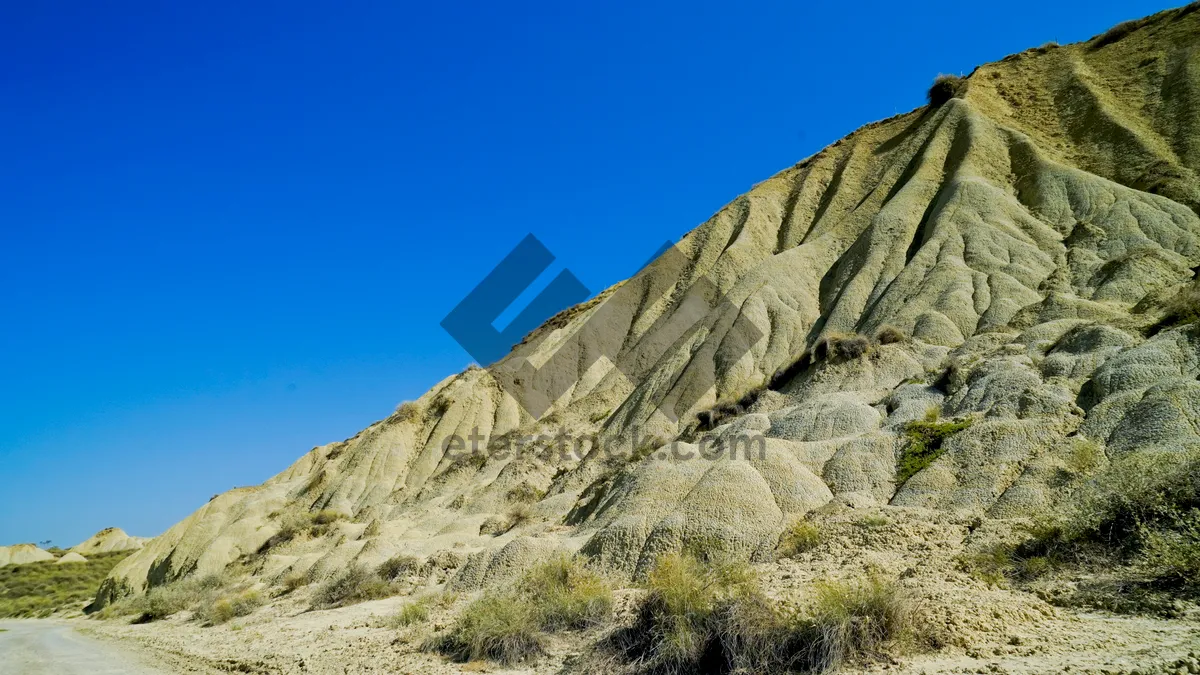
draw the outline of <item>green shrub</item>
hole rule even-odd
[[[934,82],[926,94],[930,106],[939,107],[955,97],[960,97],[965,89],[966,80],[958,75],[941,74],[936,77]]]
[[[1189,587],[1194,588],[1200,586],[1200,511],[1194,509],[1180,519],[1176,526],[1147,532],[1144,537],[1142,566],[1152,578],[1169,587]]]
[[[426,599],[419,599],[406,604],[391,618],[390,623],[391,627],[397,628],[401,628],[428,621],[430,613],[429,606],[429,601]]]
[[[906,425],[904,431],[905,444],[897,464],[897,473],[896,480],[898,485],[903,483],[942,455],[944,441],[951,436],[971,426],[972,420],[968,418],[960,421],[938,422],[936,414],[929,414],[925,420],[911,422]]]
[[[777,548],[780,554],[786,557],[792,557],[816,548],[823,540],[822,533],[815,523],[804,520],[799,520],[791,524],[781,535]]]
[[[886,527],[892,523],[885,516],[877,514],[871,514],[862,517],[855,521],[855,525],[867,529],[876,529]]]
[[[369,570],[364,566],[355,564],[350,566],[347,570],[323,583],[314,594],[312,602],[313,609],[323,609],[348,605],[392,596],[400,592],[400,588],[395,584],[380,577],[375,571]]]

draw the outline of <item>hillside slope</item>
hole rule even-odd
[[[1081,438],[1102,445],[1106,459],[1200,446],[1200,331],[1164,324],[1165,302],[1192,280],[1200,261],[1200,15],[1195,5],[1124,26],[1082,44],[1034,49],[976,69],[949,100],[866,126],[734,200],[637,276],[548,321],[497,364],[450,376],[413,404],[347,440],[313,449],[265,484],[222,493],[114,568],[97,605],[190,575],[217,573],[236,561],[268,583],[302,571],[318,579],[357,561],[372,566],[400,552],[438,560],[461,589],[499,582],[550,550],[580,551],[617,573],[636,576],[662,552],[700,546],[754,559],[768,558],[785,523],[832,502],[856,508],[891,505],[994,519],[1026,516],[1049,504],[1073,443]],[[906,426],[932,409],[972,424],[946,441],[944,452],[905,481],[896,480]],[[734,457],[672,459],[671,440],[676,458],[737,435],[762,434],[765,451]],[[581,457],[561,451],[553,439],[564,428],[574,439],[594,434],[599,447]],[[447,454],[447,439],[475,434],[486,451],[472,458]],[[506,452],[513,440],[540,435],[540,454]],[[869,354],[857,354],[841,334],[866,335]],[[325,509],[345,518],[313,528],[311,514]],[[511,509],[527,502],[531,518],[512,518]],[[721,416],[697,414],[740,399]],[[552,404],[537,421],[524,410]],[[884,328],[901,339],[874,340]]]

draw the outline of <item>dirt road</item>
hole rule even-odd
[[[60,622],[37,620],[0,621],[0,675],[168,675],[168,671],[149,666],[136,655],[78,633],[70,624]]]

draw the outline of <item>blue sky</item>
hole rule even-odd
[[[559,258],[544,278],[567,266],[594,292],[634,272],[665,239],[679,237],[747,188],[868,122],[919,106],[929,83],[938,72],[959,72],[1034,45],[1082,40],[1114,24],[1171,6],[1160,2],[826,3],[690,2],[409,3],[405,2],[7,3],[0,9],[0,402],[0,544],[46,540],[69,546],[107,525],[156,535],[224,489],[262,482],[312,447],[349,436],[471,361],[438,323],[526,233],[535,233]]]

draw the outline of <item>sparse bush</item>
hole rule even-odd
[[[604,410],[591,415],[589,419],[590,423],[594,424],[602,422],[608,419],[611,415],[612,411],[610,410]]]
[[[378,519],[373,519],[364,530],[362,536],[370,538],[378,536],[382,531],[382,522]]]
[[[459,660],[489,659],[507,665],[514,665],[544,653],[544,632],[587,628],[599,624],[612,613],[612,589],[603,577],[585,567],[579,559],[561,556],[537,566],[525,574],[512,590],[489,592],[465,608],[447,635],[431,642],[427,647]],[[446,604],[453,604],[452,596]]]
[[[841,361],[858,359],[867,354],[871,351],[871,343],[865,336],[839,333],[833,333],[828,335],[814,347],[814,357],[820,359],[834,360]]]
[[[860,358],[868,353],[870,349],[870,342],[866,337],[857,335],[839,340],[833,344],[833,350],[837,357],[844,360],[854,360]]]
[[[395,410],[395,415],[400,422],[411,422],[418,421],[421,417],[422,410],[419,404],[415,402],[410,401],[399,404]]]
[[[390,620],[390,625],[395,628],[401,628],[428,621],[430,613],[429,608],[429,603],[427,599],[418,599],[404,605]]]
[[[879,344],[884,345],[900,343],[904,342],[906,338],[903,332],[897,327],[890,325],[885,325],[880,327],[876,334],[876,340]]]
[[[821,543],[823,536],[821,531],[816,524],[805,520],[798,520],[786,529],[779,538],[778,549],[779,553],[786,557],[792,557],[815,548]]]
[[[824,669],[834,669],[846,661],[884,656],[890,647],[911,642],[915,634],[915,603],[895,585],[877,578],[873,578],[866,581],[818,584],[813,622],[820,637],[814,660]]]
[[[927,92],[927,99],[930,106],[937,107],[943,105],[951,99],[957,97],[961,97],[962,92],[965,88],[965,79],[958,75],[946,74],[939,74],[935,79],[933,84]]]
[[[1078,476],[1083,476],[1091,473],[1101,466],[1105,459],[1105,452],[1100,444],[1084,437],[1074,437],[1072,441],[1066,459],[1066,464],[1069,471]]]
[[[519,592],[532,599],[540,628],[547,631],[580,629],[599,624],[611,614],[613,602],[612,591],[607,581],[598,573],[585,567],[577,558],[563,555],[537,566],[524,576],[518,586]]]
[[[261,554],[279,546],[290,542],[302,536],[313,537],[320,537],[329,534],[337,522],[346,519],[345,514],[332,510],[323,510],[313,513],[289,513],[284,515],[280,529],[265,542],[260,547],[257,552]]]
[[[488,456],[482,452],[470,452],[461,454],[454,458],[449,466],[448,471],[455,471],[469,469],[477,471],[486,466],[488,460]]]
[[[376,573],[360,565],[352,565],[343,573],[330,579],[322,584],[314,594],[312,604],[314,609],[324,609],[343,606],[396,595],[401,590],[398,586],[382,578]]]
[[[215,594],[199,604],[195,611],[195,618],[209,625],[217,625],[225,623],[237,617],[247,616],[264,604],[264,600],[257,590],[247,589],[242,591],[221,595]]]
[[[876,658],[892,647],[905,643],[914,635],[914,604],[893,585],[879,580],[819,586],[811,616],[782,612],[759,588],[753,575],[744,569],[725,565],[707,566],[687,556],[671,555],[664,557],[648,577],[648,590],[632,626],[619,630],[606,640],[605,646],[629,661],[642,664],[647,672],[674,673],[710,672],[733,673],[828,672],[846,661]]]
[[[530,603],[512,594],[486,594],[465,608],[447,634],[432,641],[428,647],[458,661],[488,659],[510,667],[539,656],[545,652],[543,637],[538,629],[535,613]]]
[[[303,572],[294,572],[287,575],[282,579],[281,584],[285,593],[290,593],[310,583],[310,579],[308,574]]]
[[[855,525],[867,529],[877,529],[886,527],[892,523],[884,516],[876,514],[870,514],[862,517],[855,521]]]
[[[942,454],[944,441],[955,434],[970,427],[973,419],[968,418],[960,421],[940,422],[935,415],[927,415],[925,420],[909,422],[905,427],[904,434],[906,442],[898,461],[896,481],[899,486],[914,475],[928,466]]]
[[[541,490],[528,483],[521,483],[521,484],[509,490],[506,496],[509,501],[521,503],[533,503],[539,501],[546,494]]]
[[[506,532],[516,528],[528,522],[532,519],[533,515],[532,509],[526,504],[517,504],[510,508],[506,515],[507,517],[507,527]]]
[[[208,575],[203,577],[190,577],[152,588],[142,595],[125,599],[107,607],[101,613],[101,618],[108,618],[114,616],[135,615],[134,623],[146,623],[161,620],[192,607],[209,597],[225,584],[225,579],[219,575]]]
[[[399,554],[386,560],[378,566],[376,573],[379,577],[387,581],[393,581],[405,576],[415,573],[421,569],[421,560],[416,556],[404,554]]]
[[[1116,459],[1059,507],[1051,519],[1032,529],[1029,537],[1010,549],[1011,564],[1002,571],[1017,580],[1035,577],[1049,570],[1066,566],[1099,567],[1112,574],[1124,565],[1134,573],[1121,592],[1131,601],[1110,603],[1118,611],[1158,611],[1164,603],[1155,594],[1200,593],[1200,453],[1135,453]]]

